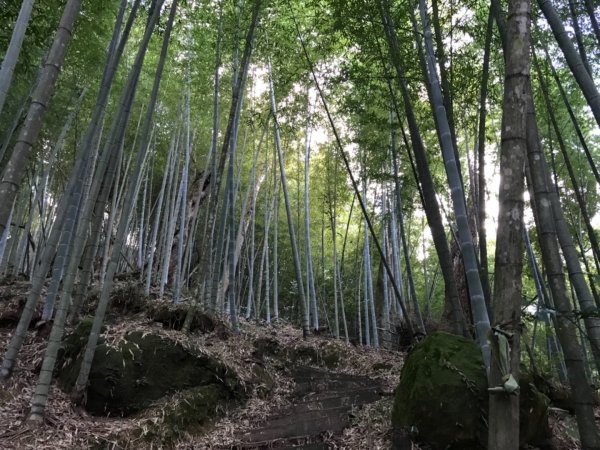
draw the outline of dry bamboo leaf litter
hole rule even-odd
[[[234,448],[239,442],[236,437],[241,432],[258,427],[275,411],[283,409],[291,404],[294,382],[286,365],[267,355],[260,362],[273,378],[272,390],[267,398],[253,394],[242,406],[226,411],[223,417],[208,427],[203,435],[182,434],[179,439],[166,446],[159,441],[144,439],[152,430],[161,426],[164,408],[180,400],[177,393],[160,400],[152,407],[133,417],[125,418],[101,418],[91,416],[81,408],[74,407],[68,396],[53,383],[51,388],[44,425],[33,429],[26,421],[46,343],[44,339],[30,332],[25,342],[12,378],[0,385],[0,449],[85,449],[101,443],[104,448],[122,449],[167,448],[190,449],[221,449]],[[352,425],[340,436],[322,436],[334,449],[378,449],[390,448],[391,432],[390,416],[393,399],[390,395],[398,382],[403,361],[402,353],[354,346],[341,341],[315,336],[306,341],[302,339],[301,330],[288,324],[265,325],[242,320],[240,334],[229,333],[228,339],[220,339],[217,332],[184,334],[179,331],[168,329],[141,313],[118,318],[111,317],[103,330],[102,337],[109,347],[118,347],[132,331],[158,334],[178,343],[192,353],[209,355],[217,358],[238,374],[245,385],[251,386],[254,378],[248,367],[257,361],[252,343],[259,338],[273,339],[283,349],[311,348],[318,356],[332,350],[343,355],[334,370],[339,373],[367,376],[379,380],[388,396],[355,411]],[[579,449],[578,442],[572,435],[572,426],[561,416],[551,416],[551,424],[558,450]],[[25,296],[29,283],[18,281],[9,286],[0,286],[0,298]],[[12,333],[12,329],[0,329],[0,352],[4,353]]]

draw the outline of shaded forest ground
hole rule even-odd
[[[392,429],[390,421],[394,390],[398,383],[405,353],[359,347],[323,336],[313,336],[305,342],[300,329],[285,323],[271,325],[242,320],[241,333],[233,335],[225,323],[216,322],[209,327],[199,327],[188,335],[177,330],[181,325],[178,315],[182,308],[173,308],[166,297],[163,301],[142,298],[135,282],[125,280],[117,283],[103,336],[106,342],[117,342],[132,330],[158,334],[215,358],[237,373],[247,393],[247,400],[217,412],[218,417],[199,428],[175,430],[167,424],[164,411],[185,400],[177,391],[157,401],[149,408],[130,417],[95,417],[73,404],[56,382],[52,386],[44,426],[34,429],[25,421],[44,353],[48,328],[42,327],[30,331],[12,378],[0,386],[0,449],[68,449],[83,448],[130,449],[141,448],[230,449],[239,445],[244,432],[260,427],[274,411],[283,410],[293,403],[294,382],[291,368],[299,364],[337,373],[365,376],[377,381],[384,389],[381,399],[351,412],[350,426],[339,436],[323,435],[319,438],[331,448],[356,449],[392,449]],[[0,286],[0,352],[4,354],[28,288],[28,282],[6,279]],[[573,431],[576,427],[572,416],[551,410],[550,421],[556,449],[579,449]],[[273,358],[264,346],[277,348],[282,357]],[[94,289],[90,293],[90,309],[94,306]],[[425,448],[409,442],[408,448]]]

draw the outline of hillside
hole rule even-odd
[[[65,381],[76,354],[85,342],[88,318],[68,329],[51,391],[45,423],[38,427],[25,422],[48,337],[48,325],[39,325],[30,331],[13,376],[1,385],[0,430],[0,447],[7,449],[72,449],[76,448],[125,449],[135,448],[226,449],[292,448],[305,449],[428,449],[427,444],[416,444],[416,435],[394,433],[391,422],[394,392],[398,384],[406,352],[360,347],[333,339],[325,334],[303,339],[301,329],[285,323],[269,324],[242,320],[239,333],[233,333],[226,322],[216,321],[203,314],[198,314],[188,335],[180,331],[187,304],[173,305],[169,300],[145,299],[136,283],[128,280],[117,283],[101,338],[101,344],[121,355],[123,367],[137,360],[117,351],[137,336],[158,338],[164,345],[155,357],[167,361],[172,348],[179,348],[192,355],[202,355],[225,369],[221,376],[234,394],[216,402],[195,401],[194,389],[171,389],[138,412],[113,415],[109,413],[89,412],[91,396],[86,406],[76,406],[66,392]],[[6,280],[0,288],[0,351],[4,353],[29,284],[25,281]],[[550,408],[551,441],[546,448],[578,449],[574,418],[560,408]],[[174,386],[185,365],[165,366],[154,382]],[[92,373],[88,395],[100,390]],[[90,308],[94,307],[94,289],[90,289]],[[107,353],[97,350],[101,362]],[[121,378],[117,384],[126,385],[127,379]]]
[[[153,445],[166,448],[234,448],[241,443],[245,432],[260,427],[274,412],[283,411],[298,400],[295,394],[294,370],[299,367],[312,367],[331,374],[367,377],[380,387],[380,399],[352,412],[350,426],[338,435],[311,436],[342,448],[388,448],[391,438],[389,420],[393,390],[399,379],[403,353],[357,347],[320,335],[303,341],[301,329],[284,323],[268,325],[242,320],[239,333],[232,333],[226,323],[203,324],[213,331],[204,331],[200,328],[187,335],[177,330],[182,324],[176,318],[186,305],[174,308],[165,301],[150,302],[148,308],[140,309],[135,298],[130,296],[127,301],[117,300],[113,303],[102,336],[103,340],[116,347],[130,334],[136,332],[161,336],[190,350],[207,355],[222,363],[239,377],[243,392],[238,402],[218,408],[217,413],[199,427],[189,423],[189,429],[178,429],[165,421],[164,411],[186,401],[185,393],[177,392],[168,394],[143,411],[130,417],[97,417],[74,405],[56,381],[52,385],[46,421],[40,428],[32,428],[25,421],[46,343],[44,328],[30,331],[13,377],[2,386],[0,416],[0,446],[7,449],[84,448],[96,445],[100,448],[149,448]],[[2,306],[0,340],[0,351],[4,352],[14,325],[11,321],[7,297],[19,298],[26,288],[26,283],[18,282],[1,288]],[[114,300],[123,292],[131,292],[129,284],[125,282],[116,287]],[[75,330],[71,327],[66,335],[72,336]],[[162,316],[157,318],[156,310],[162,311]],[[169,311],[170,323],[164,311]]]

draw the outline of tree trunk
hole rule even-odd
[[[167,182],[174,169],[175,161],[176,141],[178,133],[176,129],[173,134],[167,156],[167,163],[166,163],[161,186],[155,208],[154,220],[150,240],[148,246],[148,253],[147,270],[144,285],[144,295],[148,296],[150,292],[150,288],[153,277],[153,271],[155,255],[157,252],[157,240],[165,194],[167,187]]]
[[[493,303],[494,330],[492,350],[492,364],[489,376],[490,398],[488,447],[492,450],[517,450],[519,446],[519,392],[509,385],[510,381],[517,382],[519,376],[523,254],[523,212],[524,172],[527,144],[526,129],[527,106],[529,99],[528,87],[530,68],[530,0],[509,0],[505,55],[506,66],[504,88],[500,158],[499,210],[496,242],[502,244],[496,246],[495,261],[495,277]],[[509,355],[502,354],[502,346],[507,340]]]
[[[13,120],[9,127],[5,129],[2,136],[2,140],[0,144],[0,175],[4,170],[4,166],[2,162],[8,148],[11,144],[14,134],[18,127],[23,123],[26,118],[24,114],[30,97],[36,85],[34,85],[32,91],[26,95],[22,98],[20,106],[17,111],[13,116]]]
[[[334,179],[333,197],[331,193],[331,183],[327,183],[327,203],[329,207],[329,213],[331,232],[331,236],[333,248],[333,266],[334,271],[333,275],[334,289],[334,331],[336,339],[340,339],[339,312],[339,303],[343,297],[342,294],[342,290],[338,288],[341,286],[341,281],[339,278],[339,270],[337,252],[337,235],[336,231],[337,213],[337,159],[335,165],[335,171],[333,175]],[[332,176],[330,172],[330,157],[327,160],[327,169],[328,180]],[[389,318],[387,323],[389,326]]]
[[[589,216],[586,203],[571,162],[558,122],[551,104],[547,87],[536,60],[535,59],[538,78],[542,91],[550,121],[555,132],[559,146],[571,183],[586,229],[592,252],[593,253],[597,271],[600,272],[600,248],[597,237]],[[581,272],[577,256],[573,261],[577,261],[577,272]],[[568,232],[571,247],[574,248],[570,232]]]
[[[280,178],[277,174],[276,160],[277,158],[277,149],[275,149],[274,156],[274,181],[275,187],[274,194],[275,198],[274,213],[273,238],[273,319],[278,322],[279,318],[279,282],[278,247],[278,239],[279,215],[280,193],[280,187],[281,185]]]
[[[347,173],[350,179],[355,195],[358,200],[363,216],[374,244],[390,279],[396,298],[399,299],[400,295],[398,287],[384,253],[382,249],[368,214],[364,200],[360,194],[358,185],[352,172],[348,158],[344,149],[342,143],[326,100],[315,72],[314,66],[309,56],[304,40],[301,35],[297,23],[295,22],[296,32],[300,42],[304,56],[311,72],[316,87],[336,142],[336,147],[341,156]],[[410,334],[414,339],[413,327],[407,315],[405,314],[407,318],[406,323]]]
[[[162,236],[161,257],[161,267],[159,281],[159,297],[162,298],[166,287],[169,283],[169,279],[171,266],[171,257],[173,249],[173,244],[175,237],[177,220],[183,199],[181,197],[182,192],[179,188],[181,180],[178,178],[179,168],[179,156],[182,138],[182,130],[180,129],[175,149],[176,155],[176,160],[168,185],[171,192],[168,196],[167,201],[167,205],[165,208],[163,222],[165,231]]]
[[[600,127],[600,94],[592,78],[586,69],[582,59],[571,41],[569,36],[565,29],[563,22],[550,0],[537,0],[537,2],[551,28],[556,40],[560,47],[568,65],[585,98],[592,111],[598,125]]]
[[[444,279],[446,293],[453,313],[452,317],[451,330],[456,334],[467,336],[468,332],[465,319],[463,315],[458,296],[458,292],[452,269],[452,261],[436,195],[432,176],[429,167],[423,142],[412,106],[412,101],[409,94],[405,75],[401,63],[399,46],[393,22],[389,13],[389,5],[388,0],[381,0],[379,5],[390,52],[390,58],[398,76],[399,84],[404,102],[404,110],[408,124],[416,163],[416,167],[423,194],[423,206],[432,235]],[[396,115],[400,117],[400,110],[394,104]]]
[[[110,196],[112,185],[107,178],[105,179],[102,186],[92,216],[92,224],[89,236],[86,242],[83,253],[81,263],[81,269],[77,283],[75,285],[73,296],[73,301],[70,309],[68,318],[69,324],[74,325],[78,322],[81,311],[89,285],[92,279],[94,259],[100,247],[99,243],[104,213],[105,206]]]
[[[5,102],[11,83],[14,71],[25,35],[35,0],[23,0],[11,38],[8,48],[4,56],[0,70],[0,114],[2,113]]]
[[[118,39],[126,0],[122,0],[121,7],[116,22],[98,95],[92,117],[81,146],[80,156],[77,160],[63,197],[57,206],[56,215],[57,221],[52,228],[42,251],[38,253],[32,277],[32,285],[24,308],[3,360],[0,372],[0,379],[9,377],[14,367],[15,361],[23,342],[37,303],[39,301],[47,273],[50,267],[62,229],[61,219],[65,216],[69,204],[76,201],[73,194],[79,178],[93,167],[94,155],[100,135],[101,124],[112,81],[139,4],[139,0],[133,4],[127,25],[119,42]]]
[[[42,126],[44,117],[50,100],[54,92],[58,76],[66,55],[67,49],[72,36],[73,27],[81,5],[81,0],[69,0],[66,4],[48,56],[44,64],[38,84],[32,95],[32,99],[25,122],[21,129],[11,156],[0,182],[0,236],[9,225],[7,221],[11,211],[12,205],[25,174],[31,153],[36,142]]]
[[[382,347],[389,346],[390,340],[390,317],[389,294],[387,274],[383,270],[382,277],[382,340]],[[386,217],[387,213],[386,206],[387,201],[384,190],[381,197],[382,207],[382,222],[381,224],[382,240],[383,249],[387,256],[389,255],[387,234]],[[336,306],[336,319],[337,317],[337,304]]]
[[[81,401],[84,392],[87,387],[88,379],[106,310],[108,306],[109,298],[118,262],[121,258],[120,250],[124,243],[140,185],[140,180],[146,157],[146,153],[149,146],[149,135],[163,71],[170,39],[171,32],[176,13],[178,0],[173,0],[168,21],[163,37],[163,42],[148,106],[142,130],[141,139],[137,153],[137,159],[132,176],[129,183],[123,209],[124,214],[120,218],[115,239],[115,245],[108,267],[98,305],[82,361],[80,370],[74,387],[72,396],[77,401]],[[156,0],[151,18],[149,19],[145,36],[152,31],[159,18],[163,0]],[[139,50],[144,54],[143,47]]]
[[[93,152],[89,150],[90,154],[86,156],[84,170],[74,172],[77,177],[69,203],[69,208],[74,206],[80,208],[79,215],[75,228],[70,229],[63,226],[64,241],[69,243],[68,258],[62,289],[63,293],[61,301],[65,301],[69,305],[71,301],[72,290],[88,233],[93,212],[96,207],[103,209],[101,205],[96,205],[103,182],[111,184],[114,177],[114,157],[121,149],[130,110],[134,99],[135,89],[141,68],[142,60],[138,60],[132,71],[132,75],[128,81],[127,86],[122,94],[120,107],[111,127],[103,153],[99,160],[95,178],[91,176],[96,158],[95,150],[97,149],[96,142],[99,142],[99,123],[92,122],[88,128],[85,139],[92,143]],[[111,82],[125,42],[121,42],[115,56],[109,55],[109,63],[105,70],[105,79]],[[110,87],[103,84],[97,105],[98,110],[94,112],[100,120],[103,116]],[[122,5],[115,30],[120,29],[120,24],[124,10],[124,5]],[[129,18],[122,40],[126,38],[133,18]],[[134,3],[130,16],[135,14],[137,7]],[[146,36],[146,44],[141,44],[141,48],[145,48],[150,36]]]
[[[545,165],[545,157],[542,151],[538,134],[534,107],[532,101],[528,104],[527,133],[527,140],[528,158],[537,211],[536,217],[543,262],[547,272],[550,283],[550,288],[557,312],[557,334],[564,352],[568,375],[581,441],[583,448],[590,449],[600,448],[600,439],[595,422],[593,408],[593,395],[586,376],[582,350],[577,340],[576,330],[573,321],[573,311],[567,296],[567,290],[557,240],[551,196],[551,189],[547,184],[548,177]]]
[[[426,0],[419,0],[419,7],[425,38],[425,45],[428,70],[427,75],[430,81],[432,97],[432,108],[437,118],[438,134],[443,156],[457,224],[461,251],[465,268],[473,317],[478,343],[481,349],[486,370],[489,371],[490,363],[490,348],[489,335],[490,327],[489,318],[482,286],[471,232],[464,199],[464,191],[452,142],[440,87],[437,76],[434,52],[428,18]]]
[[[209,183],[208,198],[206,209],[206,216],[205,232],[202,237],[199,248],[201,249],[199,266],[204,272],[202,279],[202,298],[198,299],[195,296],[186,315],[183,330],[187,331],[195,313],[196,305],[199,299],[204,305],[208,304],[212,305],[212,301],[206,301],[205,292],[211,292],[207,287],[212,281],[210,277],[211,271],[209,267],[213,252],[213,242],[212,238],[215,223],[216,211],[213,205],[217,205],[215,180],[217,167],[216,163],[219,126],[219,91],[220,79],[219,72],[221,64],[221,48],[223,25],[222,8],[223,10],[222,2],[219,1],[217,33],[215,47],[215,62],[213,80],[213,109],[211,137],[211,143],[209,161],[210,171],[203,183]]]
[[[211,177],[211,182],[215,182],[212,192],[213,198],[216,203],[219,193],[222,175],[227,158],[229,147],[233,141],[232,136],[237,137],[237,130],[240,118],[243,99],[244,90],[253,47],[255,33],[258,25],[259,17],[262,6],[262,0],[255,0],[253,6],[251,22],[246,35],[244,51],[239,69],[236,63],[234,76],[235,83],[233,91],[231,107],[218,165],[215,170],[214,177]],[[217,258],[214,265],[217,272],[213,276],[211,291],[211,309],[216,310],[218,309],[215,304],[218,296],[218,283],[221,277],[218,268],[222,265],[220,256],[222,256],[221,249],[224,240],[221,235],[219,237],[217,251]],[[223,205],[220,221],[222,226],[221,231],[225,231],[226,207],[227,206]],[[232,241],[231,245],[235,245]]]
[[[363,270],[363,276],[361,279],[364,285],[363,292],[363,308],[364,314],[363,319],[365,342],[365,346],[370,347],[372,344],[371,337],[371,333],[369,311],[370,298],[369,295],[369,270],[370,272],[369,260],[367,251],[368,249],[367,240],[364,240],[363,247],[363,262],[362,266]],[[366,234],[368,237],[368,230]]]
[[[395,219],[399,226],[401,244],[402,246],[406,269],[406,273],[410,294],[414,304],[417,322],[421,330],[425,331],[425,326],[423,320],[417,296],[412,272],[412,268],[406,235],[404,227],[404,221],[400,191],[399,177],[398,158],[396,149],[393,114],[390,109],[390,123],[391,127],[390,140],[390,144],[392,152],[392,158],[394,174],[394,190],[395,196],[393,224],[393,229],[395,230]],[[393,250],[398,253],[397,233],[394,231],[393,240]],[[397,272],[398,280],[401,280],[400,258],[397,254]]]
[[[256,179],[256,166],[260,145],[255,149],[250,178],[250,183],[248,189],[248,193],[252,195],[251,202],[251,207],[250,212],[251,216],[250,221],[250,249],[248,284],[248,290],[246,308],[246,320],[251,317],[253,301],[254,301],[254,265],[256,222],[256,204],[257,190],[255,189]],[[240,222],[244,221],[244,207],[242,207],[242,216],[241,214]],[[255,314],[258,319],[258,311],[255,311]]]
[[[364,241],[365,269],[366,273],[365,282],[366,282],[365,289],[367,304],[366,302],[366,307],[370,313],[370,322],[372,326],[372,344],[375,348],[379,348],[379,341],[378,324],[375,309],[373,285],[373,280],[371,259],[368,228],[366,224],[364,226]],[[365,323],[368,323],[367,318],[369,317],[368,312],[365,317]]]
[[[271,112],[274,120],[275,138],[275,143],[278,157],[281,181],[283,192],[290,238],[296,278],[298,285],[298,292],[300,299],[303,321],[302,319],[303,335],[305,339],[310,335],[309,308],[305,296],[299,254],[295,234],[289,197],[287,186],[287,179],[285,173],[285,166],[281,147],[279,126],[277,116],[277,110],[270,66],[269,68],[269,79],[271,106]]]
[[[589,75],[592,76],[592,72],[590,68],[585,48],[581,31],[579,24],[578,17],[578,12],[576,9],[576,5],[573,0],[568,0],[569,11],[571,16],[571,20],[579,53],[585,68]]]
[[[547,63],[551,70],[552,75],[558,88],[562,99],[569,114],[579,141],[584,152],[587,160],[593,173],[597,183],[600,187],[600,175],[592,156],[580,126],[579,121],[575,115],[559,77],[555,69],[546,47],[544,45],[544,50]]]
[[[268,206],[268,189],[265,189],[264,198],[264,240],[265,262],[265,317],[267,325],[271,323],[270,287],[270,272],[269,249],[269,234],[270,222],[272,214],[274,197],[272,200],[271,207]],[[268,177],[269,165],[269,154],[268,147],[265,151],[265,176]],[[273,191],[275,191],[275,186],[273,186]],[[275,166],[272,170],[276,171]]]
[[[480,264],[480,273],[488,310],[491,310],[491,298],[488,263],[486,227],[486,189],[485,166],[486,132],[486,119],[487,111],[486,106],[489,75],[489,68],[492,34],[493,36],[493,16],[490,10],[488,14],[488,21],[486,31],[484,55],[481,82],[479,104],[479,119],[477,145],[478,169],[477,173],[478,177],[477,186],[477,209],[478,237]]]
[[[545,288],[542,274],[540,272],[530,240],[528,232],[526,227],[524,227],[524,240],[531,269],[538,298],[538,312],[543,315],[543,320],[547,330],[549,332],[550,324],[548,309],[554,309],[553,305],[549,303],[551,299],[548,296]],[[548,333],[547,340],[548,357],[551,363],[555,363],[560,382],[564,384],[568,383],[566,368],[565,364],[559,349],[554,335]],[[541,312],[539,306],[540,305],[547,311]]]
[[[191,147],[190,136],[190,107],[191,97],[189,73],[188,74],[185,116],[185,156],[180,187],[182,201],[181,205],[180,218],[177,246],[177,253],[175,289],[173,301],[179,304],[181,297],[181,291],[183,282],[184,260],[184,249],[187,233],[189,233],[188,226],[187,208],[188,198],[188,183],[190,160]]]
[[[308,105],[307,110],[307,122],[305,134],[305,140],[304,151],[305,155],[304,166],[304,216],[306,261],[307,279],[307,299],[312,308],[312,312],[313,328],[316,333],[319,329],[319,319],[316,294],[314,280],[313,262],[312,258],[310,232],[309,190],[308,192],[309,182],[310,144],[311,126],[312,114],[310,102],[310,92],[307,90]]]
[[[594,5],[593,0],[583,0],[584,5],[592,26],[593,31],[599,46],[600,46],[600,26],[596,14],[594,10]]]

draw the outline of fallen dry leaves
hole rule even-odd
[[[46,340],[30,332],[25,342],[12,377],[0,385],[0,448],[8,450],[33,449],[83,449],[95,447],[109,449],[157,449],[161,448],[194,449],[231,449],[240,444],[238,437],[243,432],[260,426],[274,413],[290,405],[294,384],[288,364],[270,356],[257,357],[253,343],[257,338],[268,338],[276,341],[281,348],[291,349],[310,348],[317,354],[334,351],[343,356],[333,370],[337,372],[372,377],[382,385],[386,395],[380,400],[353,412],[352,426],[346,429],[342,436],[323,436],[332,449],[391,449],[391,426],[390,421],[394,389],[398,383],[404,355],[402,353],[355,346],[345,342],[319,336],[304,340],[299,329],[286,323],[270,324],[241,320],[240,333],[236,334],[221,330],[206,334],[194,333],[187,335],[154,322],[143,314],[111,317],[103,332],[103,339],[111,346],[117,346],[129,332],[157,333],[175,341],[194,353],[203,353],[217,358],[240,376],[243,384],[249,387],[256,382],[249,367],[254,364],[260,364],[273,378],[272,390],[266,395],[254,392],[243,405],[224,412],[221,418],[198,434],[183,434],[174,442],[165,443],[156,437],[164,419],[164,407],[180,400],[180,396],[174,394],[158,401],[154,406],[135,416],[126,418],[94,417],[72,404],[68,396],[56,384],[52,385],[44,422],[41,426],[32,427],[26,420],[46,344]],[[553,414],[550,419],[558,450],[579,449],[577,441],[572,435],[572,426],[564,416]],[[26,283],[19,282],[10,287],[0,286],[0,299],[16,295],[22,296],[26,291]],[[0,355],[5,353],[12,331],[12,327],[0,328]]]

